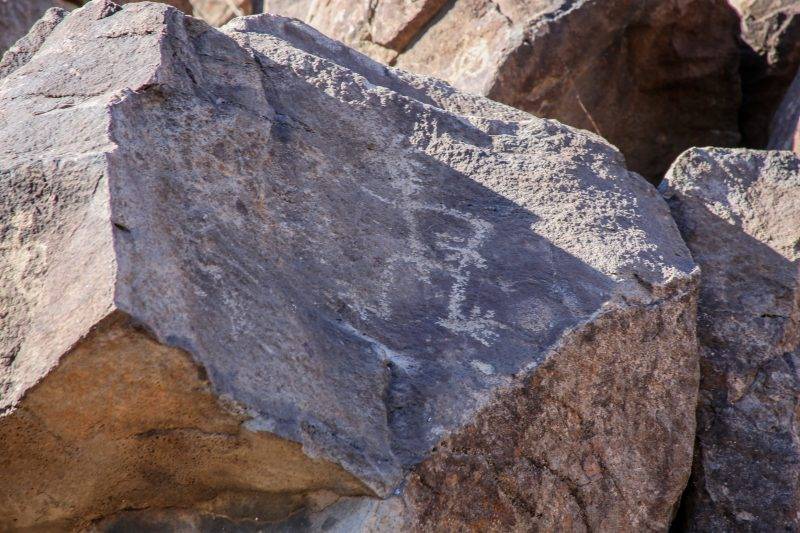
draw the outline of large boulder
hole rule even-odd
[[[715,149],[711,148],[686,151],[671,169],[662,187],[679,227],[703,273],[700,291],[698,333],[701,344],[701,391],[698,412],[698,443],[692,479],[684,500],[682,524],[688,531],[796,531],[800,526],[800,438],[797,405],[800,389],[800,274],[800,159],[790,152]]]
[[[47,10],[54,7],[61,8],[72,7],[65,2],[58,0],[0,0],[0,57],[20,39],[25,36],[37,20],[41,18]]]
[[[743,99],[740,119],[744,145],[755,148],[762,148],[767,145],[771,120],[786,91],[800,66],[800,3],[795,0],[729,0],[741,15],[742,64],[741,68]]]
[[[773,117],[770,131],[769,148],[777,150],[788,150],[796,153],[800,153],[800,73],[798,73],[780,105]]]
[[[347,0],[316,2],[309,0],[266,0],[266,10],[302,19],[326,34],[354,46],[373,57],[408,70],[441,78],[463,90],[486,96],[543,117],[553,118],[600,134],[622,150],[631,168],[658,184],[672,161],[686,148],[697,145],[735,146],[739,141],[738,17],[725,0],[582,0],[463,0],[448,3],[437,0],[411,2]]]
[[[696,268],[655,188],[624,168],[621,154],[599,137],[455,90],[441,82],[386,68],[296,21],[268,15],[237,19],[220,31],[162,4],[95,1],[57,23],[0,82],[0,391],[0,528],[122,527],[127,523],[214,524],[216,519],[250,525],[293,517],[286,527],[341,528],[519,530],[565,524],[576,530],[666,529],[690,471],[698,375],[695,329]]]

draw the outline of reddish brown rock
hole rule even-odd
[[[738,19],[734,10],[723,0],[581,0],[577,1],[461,0],[447,4],[419,2],[410,5],[427,6],[425,26],[413,25],[414,36],[395,43],[376,37],[381,20],[396,27],[406,21],[406,11],[400,12],[393,2],[370,3],[353,0],[322,2],[267,0],[266,10],[299,18],[375,58],[404,69],[445,79],[464,91],[480,94],[535,114],[599,133],[622,150],[631,168],[657,184],[672,161],[687,147],[698,145],[736,146],[739,141]]]
[[[767,145],[772,118],[800,66],[800,3],[795,0],[728,0],[739,11],[741,18],[742,58],[741,70],[743,97],[740,121],[745,147],[762,148]]]

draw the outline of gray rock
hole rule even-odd
[[[49,8],[55,7],[64,8],[69,5],[58,0],[0,0],[0,57],[19,39],[26,35],[37,20],[41,18]]]
[[[462,90],[483,95],[543,117],[551,118],[601,134],[624,153],[630,168],[658,184],[672,161],[690,146],[737,146],[740,137],[737,116],[740,100],[738,17],[725,0],[462,0],[447,3],[433,0],[413,2],[345,0],[314,2],[310,0],[266,0],[266,10],[295,17],[381,61],[418,73],[442,78]],[[409,19],[408,5],[418,8],[426,24],[410,23],[406,31],[397,30]],[[403,40],[387,40],[385,26],[393,27],[392,35],[403,35]]]
[[[686,242],[702,270],[697,329],[701,344],[701,391],[698,412],[698,438],[693,477],[684,500],[683,526],[690,531],[792,531],[800,528],[800,441],[797,423],[797,400],[800,393],[800,274],[797,267],[800,256],[800,159],[790,152],[712,149],[692,149],[679,158],[661,186]]]
[[[582,529],[664,529],[690,472],[698,375],[694,318],[697,272],[663,201],[641,177],[625,170],[621,154],[597,136],[454,90],[444,83],[387,68],[295,21],[273,16],[239,18],[220,31],[162,4],[138,3],[123,6],[97,0],[67,16],[0,84],[0,251],[0,355],[0,526],[80,527],[118,518],[125,509],[175,509],[233,520],[279,521],[290,515],[315,527],[317,509],[341,509],[336,523],[360,523],[373,517],[414,528],[526,529],[564,523]]]

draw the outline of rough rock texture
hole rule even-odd
[[[13,45],[19,39],[25,36],[37,20],[41,18],[50,7],[67,7],[67,3],[56,0],[0,0],[0,56]]]
[[[737,113],[739,106],[738,50],[737,43],[738,19],[734,10],[723,0],[462,0],[447,3],[437,0],[411,2],[347,0],[316,2],[309,0],[267,0],[265,10],[302,19],[326,34],[354,46],[373,57],[408,70],[445,79],[462,90],[480,94],[533,113],[601,134],[624,153],[630,168],[658,183],[671,162],[686,148],[697,145],[735,146],[739,140]]]
[[[769,149],[782,150],[789,150],[800,154],[800,72],[788,90],[781,104],[773,118],[769,144]]]
[[[698,374],[695,329],[696,268],[661,198],[644,180],[624,168],[622,155],[600,138],[374,62],[298,22],[272,16],[238,18],[220,31],[162,4],[138,3],[121,6],[98,0],[74,12],[20,50],[20,61],[0,82],[0,355],[0,527],[123,527],[125,523],[224,521],[370,529],[376,522],[400,529],[524,530],[568,523],[574,529],[666,529],[690,471]]]
[[[692,480],[684,498],[682,525],[690,531],[794,531],[800,529],[800,435],[798,431],[798,397],[800,393],[800,292],[800,159],[790,152],[764,152],[747,150],[693,149],[685,153],[671,169],[662,187],[678,225],[703,273],[698,312],[698,333],[701,343],[701,392],[698,410],[698,442]]]
[[[744,145],[755,148],[764,148],[767,144],[771,120],[800,66],[800,3],[795,0],[729,0],[741,15],[742,62],[741,66],[743,99],[740,119]]]

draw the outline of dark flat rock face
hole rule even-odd
[[[673,167],[663,186],[678,225],[703,273],[700,293],[698,331],[701,343],[701,385],[696,462],[684,506],[686,527],[695,531],[726,530],[755,527],[776,530],[797,529],[797,505],[800,488],[800,460],[796,424],[796,401],[799,390],[800,297],[798,263],[800,252],[800,159],[790,153],[713,149],[694,149],[683,155]]]
[[[12,411],[32,386],[58,368],[60,356],[102,315],[115,309],[129,316],[161,343],[183,350],[202,368],[214,392],[247,419],[246,428],[302,443],[304,453],[340,464],[379,495],[388,495],[440,440],[468,423],[503,390],[526,383],[580,327],[607,313],[641,309],[636,321],[666,301],[690,314],[695,267],[661,199],[644,180],[624,168],[622,156],[602,138],[459,92],[440,82],[388,69],[294,21],[272,16],[239,19],[219,31],[163,5],[96,1],[60,22],[0,86],[0,109],[16,121],[0,120],[0,168],[18,185],[3,205],[9,221],[43,206],[51,206],[42,233],[8,234],[25,251],[46,244],[51,252],[35,259],[39,274],[25,290],[12,293],[17,312],[7,328],[16,352],[3,371],[5,408]],[[31,194],[21,184],[32,175],[44,176],[67,205]],[[694,360],[686,349],[674,375],[667,372],[655,381],[692,381]],[[672,335],[682,343],[689,337],[684,322]],[[672,362],[660,345],[646,355]],[[48,230],[55,224],[77,229],[67,234]],[[653,404],[672,406],[667,393]],[[8,262],[21,272],[25,266],[16,257]],[[621,362],[609,348],[608,366]],[[68,40],[68,53],[52,54]]]

